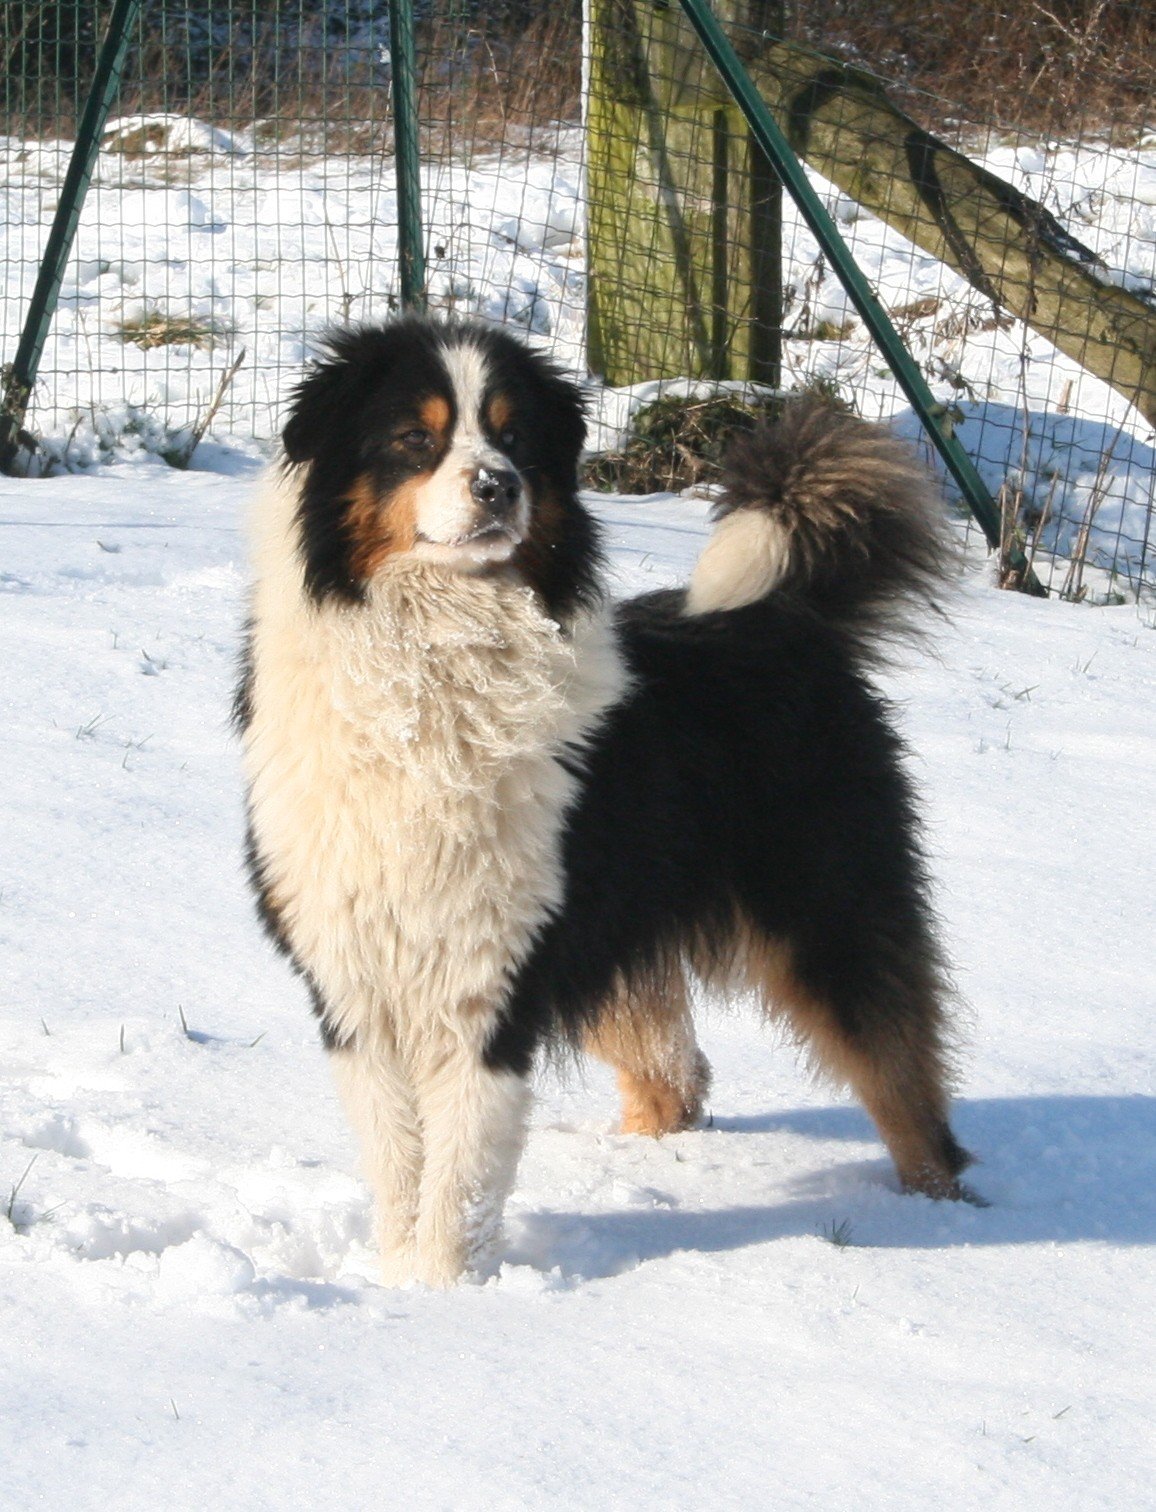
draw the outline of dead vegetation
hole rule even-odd
[[[146,351],[165,346],[190,346],[209,352],[230,334],[218,324],[188,316],[178,316],[156,309],[150,309],[123,319],[116,328],[116,334],[120,340]]]
[[[194,48],[189,30],[194,7],[146,3],[139,39],[131,46],[113,113],[120,116],[170,113],[192,116],[224,129],[252,131],[258,150],[293,149],[310,154],[392,152],[391,85],[385,6],[373,7],[374,23],[365,22],[366,7],[352,0],[305,6],[291,24],[280,8],[239,3],[215,6],[203,22],[219,29]],[[486,7],[436,2],[417,8],[418,105],[425,152],[470,151],[509,144],[532,149],[540,132],[555,132],[559,123],[575,123],[580,113],[582,0],[505,0]],[[28,0],[0,8],[0,131],[20,136],[74,136],[108,9]],[[128,155],[167,151],[158,128],[117,149]]]
[[[633,415],[627,438],[619,449],[598,454],[588,460],[583,471],[582,485],[595,491],[634,494],[675,491],[716,480],[727,442],[733,434],[751,431],[761,422],[773,421],[782,411],[783,397],[772,393],[765,396],[729,392],[705,397],[666,395],[640,407]]]
[[[787,39],[846,59],[887,80],[893,98],[922,123],[946,135],[984,125],[1068,138],[1078,131],[1136,130],[1152,126],[1156,86],[1156,7],[1144,0],[902,0],[884,7],[860,0],[814,0],[784,6]],[[290,25],[280,7],[253,7],[250,3],[199,7],[219,30],[195,49],[187,35],[198,7],[149,0],[139,39],[131,50],[116,110],[121,115],[170,110],[229,128],[254,126],[271,146],[291,138],[319,151],[372,151],[389,142],[390,81],[381,10],[350,0],[308,5]],[[434,0],[417,6],[419,105],[427,151],[505,144],[532,145],[536,133],[579,120],[582,22],[580,0],[496,0],[489,5]],[[73,132],[109,7],[29,0],[0,7],[0,127],[19,135],[67,135]],[[748,18],[758,29],[778,30],[771,0],[748,0]]]
[[[887,6],[869,5],[862,0],[815,0],[787,6],[787,38],[842,57],[886,79],[892,99],[928,127],[947,135],[979,125],[1069,139],[1082,131],[1134,132],[1152,127],[1156,100],[1156,9],[1146,0],[932,0],[896,0]]]
[[[619,448],[590,456],[582,470],[582,486],[595,491],[631,494],[674,492],[715,482],[730,438],[776,420],[792,394],[738,388],[721,392],[663,395],[634,411],[625,441]],[[821,378],[807,384],[804,390],[841,409],[851,408],[833,380]]]

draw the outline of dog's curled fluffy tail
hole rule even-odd
[[[694,570],[687,593],[686,611],[692,615],[739,608],[772,594],[789,596],[857,633],[889,634],[903,629],[902,609],[911,597],[934,603],[946,573],[950,547],[943,510],[932,478],[911,449],[885,427],[865,422],[816,398],[789,402],[779,422],[733,440],[723,466],[722,491],[715,507],[715,529]]]

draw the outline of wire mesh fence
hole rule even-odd
[[[1096,86],[1090,43],[1075,83],[1070,58],[1084,31],[1050,64],[1046,53],[1033,58],[1038,89],[1033,123],[1012,131],[996,122],[975,123],[975,79],[968,110],[904,83],[902,109],[883,81],[769,19],[762,2],[728,28],[752,78],[797,154],[822,181],[839,231],[933,388],[940,407],[995,496],[1010,544],[1018,540],[1041,578],[1062,593],[1106,597],[1137,592],[1149,578],[1156,370],[1151,145],[1141,118],[1151,51],[1141,52],[1126,120],[1104,112],[1115,90]],[[594,8],[589,161],[593,362],[613,380],[687,370],[739,379],[761,377],[749,336],[764,295],[753,272],[762,189],[746,128],[678,8],[606,0]],[[782,376],[788,387],[823,385],[869,414],[909,424],[904,395],[831,259],[793,203],[782,212]],[[1075,133],[1061,140],[1041,132],[1041,121],[1059,119],[1064,101]],[[1136,10],[1129,39],[1137,45],[1153,22]],[[940,5],[939,25],[966,20],[963,7]],[[1024,19],[1068,33],[1034,6]],[[1070,106],[1087,90],[1088,115],[1074,121]],[[841,19],[857,21],[862,43],[862,8],[844,6]],[[1123,66],[1104,41],[1103,63]]]
[[[1156,457],[1156,21],[1147,5],[1097,0],[952,0],[871,8],[855,0],[728,0],[715,8],[852,252],[1039,575],[1056,591],[1098,599],[1156,592],[1153,487]],[[621,452],[632,415],[676,457],[695,444],[647,406],[691,386],[694,429],[710,394],[727,385],[729,412],[768,389],[815,387],[916,434],[909,403],[812,231],[777,181],[674,0],[528,0],[419,0],[415,10],[422,230],[429,306],[514,324],[571,370],[596,374],[594,442]],[[383,0],[143,0],[26,421],[53,467],[75,467],[137,451],[187,455],[188,441],[211,417],[211,434],[265,444],[316,335],[333,321],[380,318],[400,302],[389,11]],[[0,355],[11,360],[110,7],[87,0],[23,0],[0,11]],[[628,487],[628,477],[603,467],[595,476]]]
[[[158,450],[172,444],[214,404],[223,380],[241,359],[216,412],[214,430],[266,440],[276,433],[280,403],[319,333],[333,321],[374,319],[398,307],[397,212],[387,7],[378,0],[152,4],[145,0],[107,127],[27,419],[56,463],[77,466],[135,445]],[[418,85],[422,154],[421,185],[431,305],[552,331],[571,366],[582,361],[580,66],[581,10],[570,4],[535,19],[527,7],[488,8],[485,30],[468,8],[434,9],[419,21]],[[5,11],[8,72],[1,89],[0,184],[5,195],[0,256],[0,340],[9,359],[26,311],[108,8],[83,0],[27,5],[21,26]],[[514,44],[536,49],[531,70]]]

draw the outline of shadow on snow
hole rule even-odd
[[[953,1112],[958,1134],[978,1158],[969,1175],[976,1191],[992,1205],[985,1208],[901,1196],[886,1158],[829,1164],[800,1178],[792,1198],[771,1203],[700,1210],[681,1207],[673,1195],[651,1193],[655,1205],[602,1213],[554,1212],[524,1214],[509,1259],[576,1278],[616,1275],[645,1261],[681,1253],[717,1254],[790,1238],[842,1238],[852,1247],[912,1250],[1050,1243],[1150,1244],[1156,1242],[1156,1096],[1039,1096],[960,1101]],[[726,1169],[728,1143],[750,1168],[745,1136],[775,1134],[819,1141],[877,1141],[867,1117],[855,1107],[827,1107],[743,1116],[716,1116],[709,1129],[685,1135],[692,1158],[709,1156],[711,1167]]]

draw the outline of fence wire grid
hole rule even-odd
[[[1156,597],[1156,21],[1148,5],[1096,0],[957,0],[870,7],[858,0],[727,0],[715,9],[871,285],[1042,580],[1066,597]],[[594,445],[620,453],[630,426],[654,434],[652,401],[685,391],[701,406],[722,384],[737,408],[770,389],[819,388],[916,436],[919,424],[816,239],[759,152],[674,0],[509,1],[417,0],[416,20],[422,218],[429,307],[513,324],[572,372],[594,375]],[[56,470],[146,452],[181,456],[192,432],[263,446],[276,434],[286,393],[325,327],[384,316],[400,299],[388,6],[380,0],[145,0],[99,155],[26,420]],[[0,356],[12,360],[111,6],[84,0],[10,0],[0,16]]]

